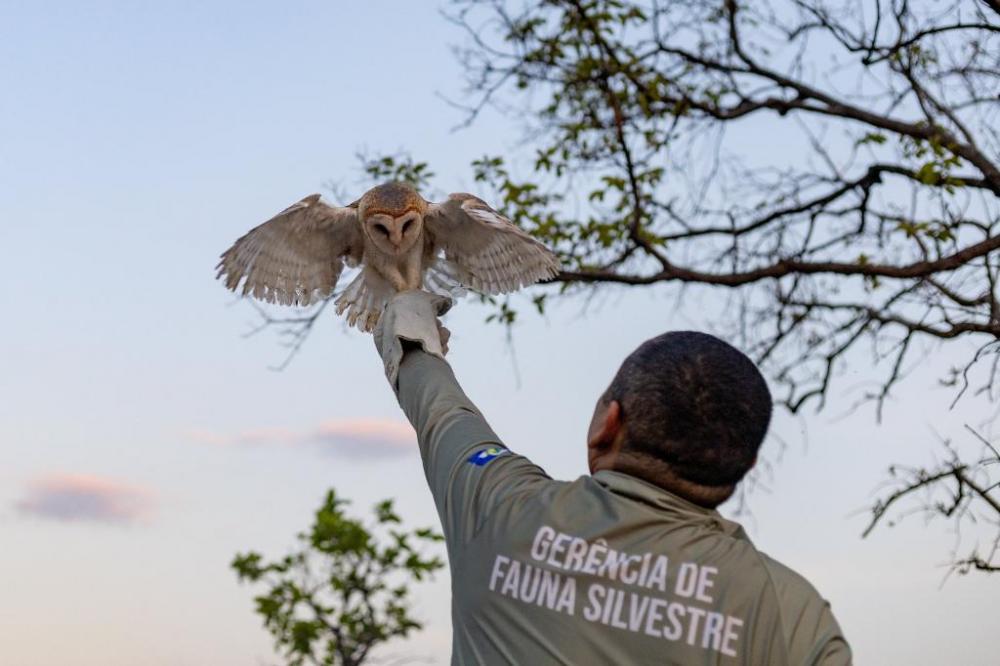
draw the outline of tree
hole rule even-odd
[[[302,548],[279,560],[268,562],[256,552],[237,555],[231,565],[240,580],[264,584],[268,590],[255,598],[256,612],[262,616],[265,628],[274,636],[276,647],[292,666],[305,664],[355,666],[368,659],[372,648],[395,637],[404,637],[423,626],[410,614],[409,599],[411,581],[422,581],[444,566],[439,556],[423,556],[418,547],[443,541],[443,537],[429,529],[418,529],[408,532],[395,528],[402,522],[389,499],[377,504],[374,510],[375,522],[371,528],[345,514],[342,508],[348,503],[329,490],[309,530],[298,535]]]
[[[560,250],[567,269],[557,278],[566,293],[580,287],[674,283],[738,290],[736,321],[756,358],[767,366],[793,412],[812,402],[822,405],[840,359],[866,339],[886,369],[879,389],[868,396],[882,403],[901,376],[915,339],[977,338],[981,351],[974,358],[997,357],[1000,317],[996,293],[1000,140],[996,127],[1000,78],[1000,5],[994,2],[910,3],[905,0],[796,0],[769,2],[710,1],[534,0],[515,13],[504,0],[460,0],[455,22],[467,30],[472,44],[461,53],[477,103],[468,110],[470,123],[487,103],[509,107],[523,90],[536,154],[528,177],[514,177],[500,157],[476,162],[476,178],[495,187],[509,216]],[[768,138],[755,152],[745,147],[747,129]],[[965,366],[951,381],[965,381],[970,368]],[[985,381],[996,380],[995,362]]]

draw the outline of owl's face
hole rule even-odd
[[[398,216],[381,213],[374,214],[366,218],[363,225],[364,231],[372,243],[382,252],[389,255],[402,255],[414,247],[421,235],[423,224],[423,216],[418,212],[412,210]]]

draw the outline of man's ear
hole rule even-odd
[[[606,469],[610,468],[621,444],[621,435],[623,431],[622,412],[620,403],[613,399],[596,417],[588,437],[587,445],[588,449],[588,460],[591,473],[595,472],[599,469]]]
[[[621,428],[621,408],[620,403],[616,400],[611,400],[608,404],[605,410],[596,430],[591,436],[591,440],[588,444],[597,448],[604,449],[610,447],[616,438]]]

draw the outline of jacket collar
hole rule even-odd
[[[593,475],[594,480],[615,494],[643,503],[692,523],[699,524],[715,531],[719,531],[735,538],[751,541],[740,524],[723,518],[716,510],[699,506],[664,489],[633,476],[620,472],[608,470],[600,470]]]

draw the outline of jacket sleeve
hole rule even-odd
[[[762,557],[777,595],[776,601],[789,658],[788,663],[794,666],[850,666],[852,662],[851,650],[827,600],[823,598],[812,584],[800,574],[763,553],[757,554]]]
[[[852,654],[849,646],[841,630],[828,605],[824,604],[817,627],[816,650],[816,655],[809,663],[816,666],[852,666]]]
[[[543,470],[522,456],[514,454],[507,449],[460,387],[450,367],[444,360],[417,349],[407,351],[400,365],[398,380],[398,399],[403,410],[416,431],[426,477],[441,520],[449,551],[470,541],[497,505],[507,498],[522,492],[531,492],[550,480]]]

